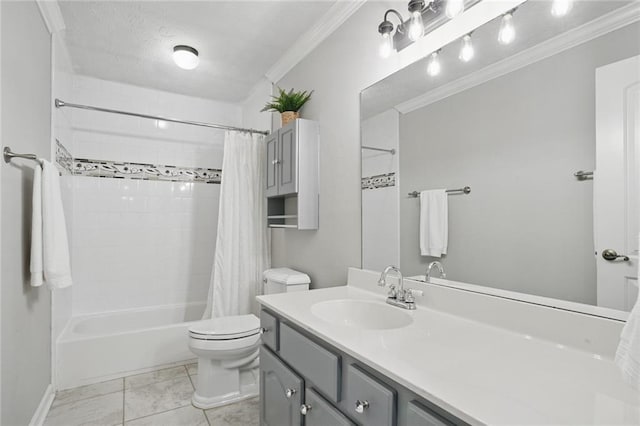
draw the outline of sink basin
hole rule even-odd
[[[374,301],[347,299],[334,300],[319,302],[311,306],[311,311],[313,315],[324,321],[335,325],[353,327],[353,328],[377,330],[384,329],[392,329],[404,327],[412,323],[413,319],[411,315],[400,308],[395,307]]]

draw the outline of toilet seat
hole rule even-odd
[[[189,326],[189,335],[192,339],[201,340],[212,340],[216,341],[241,339],[260,334],[261,330],[259,320],[254,314],[223,317],[200,321]]]

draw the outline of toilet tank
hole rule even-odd
[[[287,268],[275,268],[264,271],[264,294],[271,294],[289,292],[307,290],[309,290],[310,278],[307,274]]]

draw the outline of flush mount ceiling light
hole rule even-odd
[[[190,46],[184,45],[176,45],[173,49],[173,59],[177,66],[183,69],[187,70],[191,70],[197,67],[199,63],[198,51],[194,48]]]

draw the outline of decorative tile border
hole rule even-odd
[[[382,188],[387,187],[391,187],[396,185],[396,180],[394,172],[386,174],[378,175],[367,177],[361,178],[361,188],[362,190]]]
[[[68,173],[73,174],[73,158],[69,151],[56,139],[56,162],[62,169],[67,171]]]
[[[222,170],[216,169],[180,167],[167,165],[156,165],[140,163],[107,161],[74,158],[73,175],[111,178],[148,180],[201,182],[206,183],[221,184]]]
[[[108,161],[74,158],[66,148],[56,139],[56,162],[63,169],[74,175],[108,178],[150,180],[192,182],[200,182],[212,184],[221,184],[222,170],[216,169],[185,167],[166,165],[157,165],[141,163]]]

